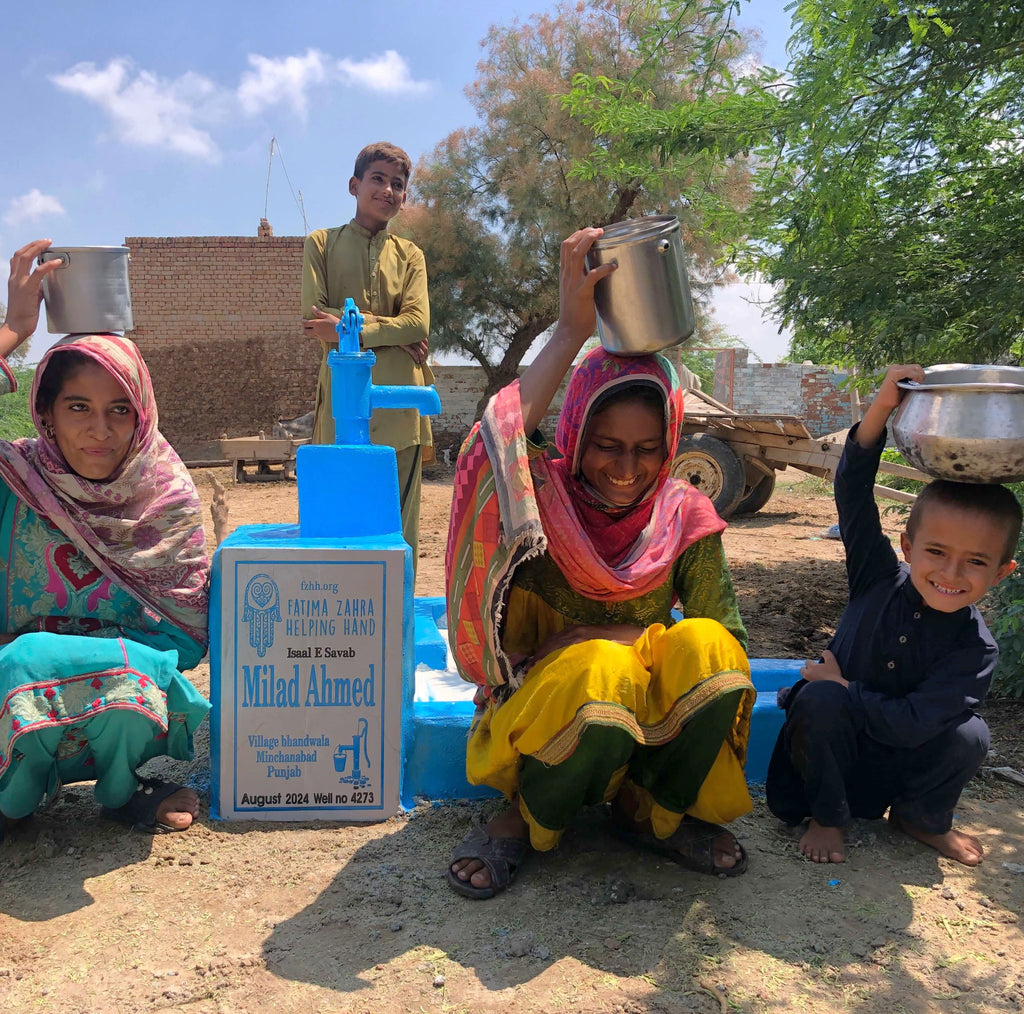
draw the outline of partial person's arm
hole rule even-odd
[[[890,416],[900,404],[904,393],[898,386],[898,381],[909,380],[920,383],[925,381],[925,374],[923,368],[917,364],[890,365],[879,389],[856,429],[856,439],[860,446],[866,448],[873,447],[885,434],[887,422]]]
[[[864,730],[870,737],[887,745],[914,749],[953,725],[982,702],[987,692],[998,656],[998,649],[993,645],[985,645],[979,641],[976,645],[956,651],[936,663],[923,681],[906,696],[892,696],[868,689],[861,681],[849,682],[848,689],[854,708],[863,715]]]
[[[19,249],[11,258],[8,285],[7,316],[0,328],[0,386],[12,391],[16,388],[16,383],[5,359],[32,336],[38,324],[39,310],[42,299],[42,281],[61,266],[61,259],[54,259],[32,269],[36,258],[52,245],[50,239],[41,239],[32,242]]]
[[[834,491],[845,555],[850,594],[856,595],[895,572],[899,565],[898,558],[889,540],[883,533],[874,491],[878,468],[885,444],[887,421],[902,399],[903,393],[897,382],[906,378],[920,382],[924,377],[923,368],[916,364],[890,366],[878,392],[859,423],[851,428],[834,480]]]
[[[894,575],[899,566],[899,560],[888,537],[883,532],[874,490],[878,467],[885,441],[884,433],[873,446],[863,446],[858,438],[859,432],[856,425],[851,431],[834,477],[834,495],[839,518],[840,531],[845,550],[847,576],[851,597],[862,593],[879,581]]]
[[[596,327],[596,308],[594,300],[595,284],[616,269],[613,261],[587,272],[586,253],[604,231],[598,228],[585,228],[574,233],[560,245],[559,317],[551,337],[520,378],[519,386],[525,434],[532,434],[543,419],[562,381],[587,339],[593,334]]]
[[[335,348],[338,342],[336,327],[341,315],[341,309],[328,306],[326,248],[327,230],[317,230],[310,234],[304,242],[301,290],[301,309],[304,334]]]
[[[393,346],[407,346],[426,341],[429,333],[430,320],[427,275],[424,255],[418,248],[412,247],[403,280],[401,301],[396,316],[366,315],[361,337],[363,348],[370,349]]]
[[[634,644],[643,634],[646,628],[642,626],[631,624],[604,624],[600,625],[580,624],[572,624],[547,637],[534,651],[530,657],[530,666],[553,652],[577,644],[593,640],[605,640],[628,646]]]
[[[718,621],[736,638],[746,651],[747,645],[747,632],[741,618],[720,534],[716,533],[701,538],[685,550],[676,567],[675,588],[684,618],[708,618]]]
[[[195,641],[169,621],[160,620],[159,625],[153,630],[115,625],[99,629],[86,636],[107,637],[121,637],[159,651],[175,650],[178,655],[178,669],[183,672],[195,668],[204,657],[205,647]]]

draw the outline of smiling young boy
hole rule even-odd
[[[331,378],[326,355],[339,344],[336,329],[346,299],[352,297],[364,317],[361,346],[377,354],[372,376],[374,384],[425,386],[435,381],[427,361],[429,324],[427,277],[423,252],[413,243],[390,232],[389,224],[405,205],[412,162],[405,151],[385,141],[366,146],[358,155],[347,189],[356,200],[355,216],[346,226],[312,231],[304,244],[302,282],[303,331],[321,343],[323,354],[316,395],[313,441],[322,444],[334,441],[334,422],[331,405]],[[422,456],[421,448],[433,444],[429,420],[414,409],[379,409],[372,412],[370,440],[396,448],[403,534],[413,549],[414,567],[417,559]]]
[[[1012,558],[1021,527],[1021,505],[1006,487],[935,481],[918,495],[901,538],[902,564],[882,531],[873,490],[889,417],[901,400],[900,379],[925,380],[920,365],[892,366],[860,424],[851,429],[835,479],[835,494],[846,555],[850,599],[822,661],[804,665],[799,683],[779,697],[788,714],[770,762],[766,787],[768,805],[774,814],[792,826],[810,818],[799,848],[813,862],[842,862],[845,858],[842,828],[854,817],[877,819],[889,808],[889,823],[949,857],[971,867],[982,861],[983,849],[977,838],[952,829],[954,808],[963,789],[984,761],[989,741],[987,725],[974,711],[986,695],[999,650],[974,603],[1017,566]]]

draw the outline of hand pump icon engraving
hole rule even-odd
[[[370,760],[368,750],[368,721],[364,718],[360,718],[357,728],[357,732],[353,735],[351,745],[345,745],[339,744],[334,755],[334,763],[335,771],[342,774],[338,782],[350,784],[356,789],[361,788],[369,783],[369,778],[362,773],[360,766],[361,747],[366,766],[370,768]],[[345,775],[349,753],[352,757],[352,769],[349,775]]]

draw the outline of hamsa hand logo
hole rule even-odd
[[[242,622],[249,624],[250,631],[249,638],[259,657],[264,657],[268,648],[273,645],[275,628],[274,623],[281,620],[279,589],[274,580],[267,574],[261,573],[253,576],[249,581],[245,589]]]

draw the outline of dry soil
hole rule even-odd
[[[793,836],[755,799],[755,811],[733,825],[751,857],[747,875],[727,881],[696,875],[652,856],[635,853],[608,834],[600,811],[585,813],[556,853],[530,859],[511,891],[490,902],[474,903],[451,894],[442,879],[449,851],[495,803],[423,805],[406,815],[376,825],[216,823],[203,814],[189,833],[149,838],[99,820],[89,786],[68,787],[53,808],[20,827],[0,847],[0,1009],[7,1011],[129,1012],[161,1010],[208,1014],[216,1012],[614,1012],[1010,1012],[1024,1006],[1024,943],[1018,918],[1024,903],[1024,788],[991,776],[970,783],[957,819],[981,838],[988,853],[981,867],[968,870],[876,822],[858,823],[849,836],[848,863],[817,867],[798,856]],[[836,516],[826,487],[782,482],[761,514],[732,522],[724,538],[754,657],[814,657],[827,642],[845,599],[841,546],[822,535]],[[451,492],[450,477],[437,470],[425,484],[418,595],[443,594],[443,554]],[[283,482],[229,486],[230,525],[297,520],[296,486]],[[988,705],[994,748],[991,766],[1022,767],[1020,707]],[[201,734],[194,763],[154,762],[157,769],[203,789],[208,785],[208,741]],[[196,472],[198,486],[209,503],[209,473]],[[208,666],[192,674],[200,688],[208,689]]]

